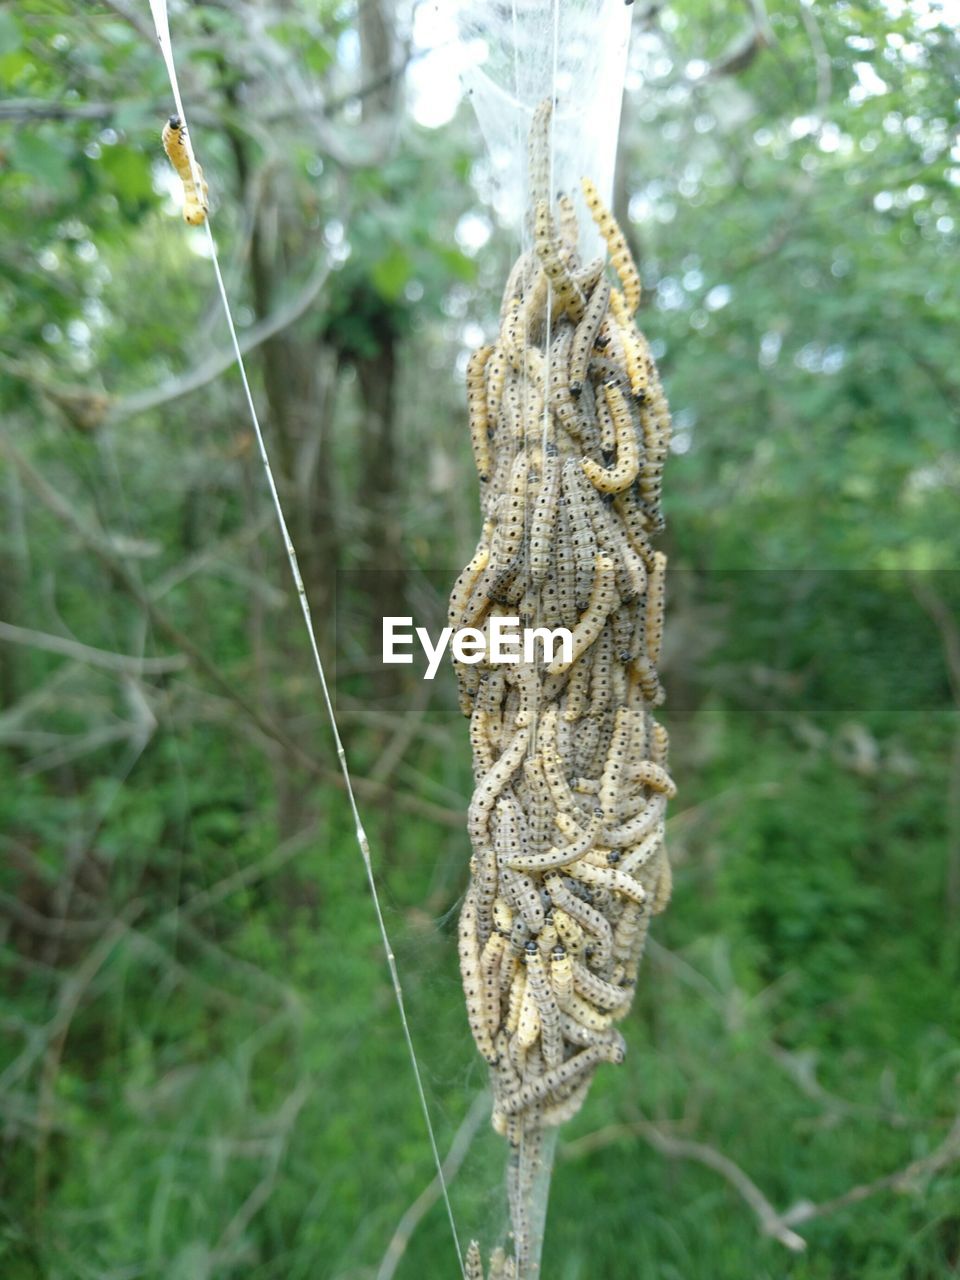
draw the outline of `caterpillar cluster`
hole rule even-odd
[[[467,372],[468,412],[485,522],[477,550],[452,589],[449,625],[487,630],[496,617],[519,617],[521,627],[569,628],[573,660],[457,665],[461,710],[469,716],[475,788],[468,815],[472,870],[459,921],[459,957],[471,1032],[491,1072],[494,1126],[511,1144],[508,1184],[517,1268],[524,1275],[530,1230],[527,1213],[543,1132],[577,1114],[600,1063],[622,1061],[626,1044],[616,1025],[630,1008],[649,920],[669,901],[670,873],[664,845],[665,808],[675,789],[667,770],[668,739],[652,711],[664,698],[657,673],[663,625],[666,558],[650,541],[661,528],[661,476],[670,436],[670,416],[649,346],[633,320],[641,285],[624,237],[590,181],[583,181],[586,203],[610,251],[619,287],[607,280],[604,260],[581,264],[576,216],[566,196],[548,202],[542,163],[545,104],[534,121],[530,165],[533,249],[517,260],[504,292],[498,341],[473,353]],[[483,1280],[479,1253],[472,1274]]]
[[[516,1264],[514,1259],[506,1255],[504,1248],[497,1248],[492,1255],[489,1269],[486,1280],[517,1280]],[[485,1280],[479,1245],[476,1241],[471,1241],[465,1258],[464,1270],[465,1280]]]
[[[204,222],[208,212],[208,187],[199,165],[193,157],[185,126],[178,115],[171,115],[162,132],[162,140],[165,151],[182,183],[184,191],[183,219],[190,225],[197,226]],[[194,169],[199,181],[194,181]]]

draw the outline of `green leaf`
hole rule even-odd
[[[301,23],[289,21],[278,21],[267,26],[267,33],[279,42],[296,51],[297,58],[303,61],[308,68],[317,74],[323,74],[333,62],[333,53],[327,44],[306,35]]]
[[[0,84],[4,84],[9,89],[16,86],[22,74],[27,78],[33,69],[33,60],[25,51],[14,51],[4,54],[0,52]]]
[[[381,296],[390,301],[396,301],[400,298],[407,283],[411,277],[413,268],[409,257],[403,250],[394,247],[386,255],[373,264],[371,271],[371,279],[376,289]]]
[[[301,52],[305,65],[316,75],[323,75],[330,67],[334,61],[332,52],[328,45],[312,40]]]
[[[59,190],[67,186],[69,177],[69,157],[63,144],[51,142],[39,133],[22,129],[16,136],[13,149],[13,168],[39,180],[44,184]]]
[[[8,10],[0,10],[0,55],[6,55],[14,52],[22,46],[22,33],[20,25]]]
[[[456,249],[442,247],[435,250],[447,272],[459,280],[470,284],[475,280],[477,270],[475,261]]]
[[[150,165],[145,155],[141,152],[125,146],[105,147],[99,161],[107,181],[108,185],[117,197],[124,201],[133,202],[151,198],[153,191],[150,175]]]

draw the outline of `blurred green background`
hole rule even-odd
[[[620,1068],[601,1070],[586,1108],[561,1136],[544,1261],[546,1280],[941,1279],[960,1268],[960,625],[957,87],[957,8],[903,1],[820,4],[636,3],[615,202],[645,280],[641,320],[660,362],[677,427],[665,488],[672,573],[664,679],[679,794],[669,826],[675,898],[655,929]],[[308,1280],[455,1276],[456,1261],[443,1208],[426,1196],[434,1170],[328,730],[200,233],[180,221],[158,135],[172,104],[144,3],[23,0],[0,10],[0,798],[2,1003],[0,1273],[4,1280]],[[468,106],[455,100],[456,43],[447,5],[255,1],[174,5],[174,41],[197,152],[210,183],[222,263],[336,694],[442,1151],[456,1139],[452,1205],[461,1233],[491,1244],[501,1227],[501,1150],[475,1100],[485,1081],[462,1012],[453,933],[468,855],[469,748],[449,670],[429,686],[408,669],[388,679],[376,661],[380,614],[432,609],[471,551],[479,521],[462,386],[466,351],[492,331],[514,245],[490,218],[488,165]],[[796,1253],[762,1229],[769,1214],[786,1214],[808,1246]]]

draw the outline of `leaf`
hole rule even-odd
[[[333,53],[327,44],[306,35],[302,23],[282,20],[270,24],[266,29],[269,35],[296,52],[297,57],[315,74],[320,75],[327,71],[333,61]]]
[[[10,54],[18,50],[22,44],[22,33],[20,25],[9,11],[0,9],[0,56]]]
[[[27,52],[21,50],[4,54],[0,52],[0,83],[9,86],[15,85],[22,76],[31,74],[33,67],[33,60]]]
[[[390,302],[399,300],[407,283],[411,277],[413,268],[410,258],[402,249],[394,247],[383,257],[373,264],[371,271],[371,279],[378,293]]]
[[[69,157],[63,145],[50,141],[38,132],[22,130],[16,136],[13,148],[13,168],[39,180],[43,184],[54,188],[60,192],[69,184]]]
[[[457,279],[470,284],[475,280],[477,272],[476,263],[459,250],[440,247],[436,249],[437,254],[448,273]]]
[[[150,165],[145,155],[141,152],[125,146],[115,146],[104,149],[99,161],[109,187],[120,200],[127,202],[134,202],[151,198],[153,191],[150,174]]]

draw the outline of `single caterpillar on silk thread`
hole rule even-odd
[[[162,130],[162,140],[165,151],[180,179],[184,190],[183,218],[191,227],[205,223],[209,207],[208,198],[208,187],[201,168],[194,157],[185,126],[178,115],[171,115]],[[199,181],[194,180],[194,169]]]

